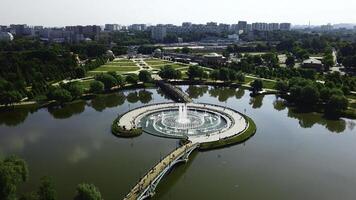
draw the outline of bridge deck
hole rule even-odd
[[[191,143],[186,144],[175,150],[168,155],[155,166],[143,177],[141,179],[126,196],[123,200],[134,200],[138,199],[138,198],[147,187],[149,187],[152,182],[167,168],[165,167],[169,167],[171,163],[175,161],[176,159],[185,154],[185,152],[195,145],[195,144]]]
[[[186,103],[191,103],[192,101],[192,100],[189,96],[189,95],[179,89],[175,86],[169,83],[167,83],[163,81],[158,81],[158,85],[160,86],[162,90],[166,91],[166,93],[176,100],[176,101]]]

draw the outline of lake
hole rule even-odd
[[[196,102],[216,104],[229,107],[246,114],[254,120],[257,126],[257,133],[245,143],[220,149],[193,153],[188,163],[180,165],[161,181],[153,199],[304,199],[356,199],[356,157],[355,153],[356,143],[355,120],[346,119],[334,120],[326,120],[318,113],[301,113],[294,109],[284,106],[283,101],[274,95],[252,98],[249,91],[241,89],[220,88],[204,86],[181,86]],[[42,176],[53,176],[59,199],[73,199],[76,185],[83,182],[93,183],[98,187],[106,200],[122,199],[145,172],[163,157],[179,145],[179,140],[161,138],[145,134],[133,139],[119,138],[111,134],[110,130],[112,122],[118,115],[146,104],[172,101],[158,89],[141,89],[125,91],[98,97],[92,100],[75,102],[62,108],[44,108],[34,111],[20,110],[0,113],[0,156],[17,155],[27,160],[30,172],[30,180],[19,187],[19,192],[28,192],[36,190]]]

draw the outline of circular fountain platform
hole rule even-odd
[[[118,121],[118,125],[127,129],[138,128],[142,128],[144,132],[157,136],[181,139],[187,139],[193,142],[204,143],[216,141],[237,135],[244,131],[249,126],[244,116],[238,112],[229,108],[208,104],[202,104],[190,103],[186,104],[172,103],[164,103],[141,107],[130,111],[121,116]]]

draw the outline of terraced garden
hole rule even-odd
[[[121,59],[123,60],[115,60],[97,68],[93,70],[88,72],[88,75],[93,75],[99,73],[111,72],[112,71],[120,73],[126,73],[136,71],[140,69],[141,68],[137,67],[135,63],[130,60],[126,59]]]

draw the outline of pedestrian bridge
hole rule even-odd
[[[190,142],[175,150],[168,155],[157,164],[144,175],[126,196],[123,200],[141,200],[152,196],[155,194],[155,190],[157,186],[160,181],[164,176],[166,174],[178,163],[183,162],[187,162],[189,156],[193,151],[199,147],[199,143],[194,143]]]

